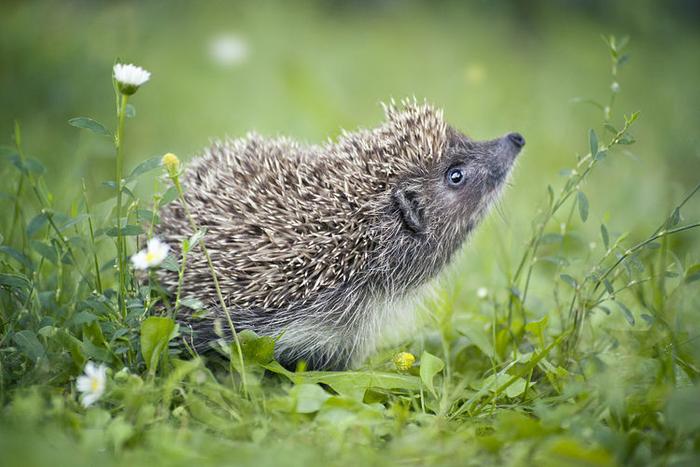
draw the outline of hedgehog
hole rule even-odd
[[[242,139],[217,141],[191,162],[181,176],[187,204],[197,224],[206,231],[204,239],[221,286],[221,290],[236,331],[248,330],[275,338],[275,359],[290,369],[303,360],[309,369],[340,370],[356,366],[371,354],[386,335],[416,312],[405,306],[443,271],[497,198],[525,141],[522,135],[514,132],[492,140],[475,141],[446,123],[441,110],[413,99],[383,105],[386,119],[379,127],[351,132],[342,131],[338,139],[319,145],[305,145],[284,137],[269,139],[252,132]],[[178,318],[192,329],[195,344],[203,349],[222,338],[231,338],[230,331],[215,324],[225,322],[205,256],[197,249],[188,254],[181,294],[201,299],[208,312],[198,319],[186,313]],[[182,241],[193,234],[181,203],[176,200],[162,208],[158,235],[178,252]],[[159,277],[166,288],[174,292],[178,283],[178,273],[162,270]]]

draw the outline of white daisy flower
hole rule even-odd
[[[142,68],[132,64],[119,64],[114,64],[113,72],[119,88],[120,92],[126,95],[131,95],[135,93],[141,85],[145,84],[150,79],[151,73]]]
[[[488,289],[484,287],[480,287],[479,289],[478,287],[476,294],[479,299],[485,299],[488,297],[489,293]]]
[[[99,366],[90,361],[88,361],[83,372],[86,373],[77,378],[76,386],[78,391],[82,394],[81,399],[82,405],[87,408],[98,400],[104,393],[106,385],[106,366],[101,364]]]
[[[146,269],[157,266],[163,262],[167,256],[169,250],[169,246],[156,237],[155,237],[147,241],[147,248],[140,251],[131,257],[133,265],[136,269],[146,270]]]

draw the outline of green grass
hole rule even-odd
[[[679,15],[646,4],[634,9],[609,5],[592,14],[534,7],[525,13],[516,3],[356,6],[316,3],[307,6],[152,3],[74,3],[30,2],[0,6],[0,70],[1,107],[0,199],[0,465],[221,465],[429,464],[586,465],[696,465],[700,459],[700,283],[698,114],[700,65],[694,58],[700,37]],[[244,333],[237,344],[205,359],[191,355],[158,302],[163,299],[156,287],[138,287],[130,271],[117,269],[115,188],[114,138],[69,125],[67,120],[88,114],[113,134],[118,126],[110,75],[114,57],[145,66],[154,78],[130,99],[136,114],[127,118],[123,143],[126,186],[123,215],[127,220],[125,257],[134,253],[157,206],[176,196],[157,164],[162,154],[173,151],[185,161],[212,137],[254,130],[317,142],[346,128],[375,125],[382,119],[377,101],[414,94],[444,107],[448,121],[480,139],[518,129],[527,137],[528,145],[504,198],[420,307],[421,332],[387,345],[355,372],[287,372],[269,359],[272,341]],[[88,359],[108,365],[107,392],[93,407],[82,407],[75,383]],[[206,54],[210,39],[228,31],[237,33],[251,47],[246,61],[227,69]],[[392,357],[404,350],[418,357],[410,371],[398,371]],[[599,39],[612,31],[619,36],[614,46]],[[610,114],[579,97],[610,105]],[[628,32],[633,38],[623,51],[619,38]]]

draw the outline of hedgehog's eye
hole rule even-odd
[[[455,187],[462,185],[466,177],[465,176],[463,168],[459,167],[453,167],[448,170],[446,176],[448,185]]]

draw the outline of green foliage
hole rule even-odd
[[[177,334],[177,325],[172,319],[165,317],[151,316],[142,321],[140,328],[140,340],[141,350],[147,369],[154,374],[162,357],[166,354],[168,344]]]
[[[437,396],[433,381],[436,375],[443,370],[445,365],[442,360],[426,351],[424,351],[421,356],[420,363],[420,376],[423,383],[434,396]]]
[[[179,312],[207,313],[198,298],[165,295],[151,270],[136,274],[123,264],[152,234],[159,208],[179,197],[175,186],[152,186],[148,177],[160,168],[160,155],[127,166],[122,174],[111,174],[101,187],[53,191],[55,169],[25,154],[20,125],[15,126],[13,144],[0,150],[0,169],[8,182],[0,194],[10,221],[0,226],[0,449],[8,463],[73,465],[210,464],[274,465],[347,464],[486,464],[537,465],[694,464],[700,455],[698,318],[697,222],[692,222],[695,187],[666,214],[646,209],[643,200],[626,199],[623,188],[629,147],[636,142],[638,112],[619,118],[620,70],[628,61],[626,39],[606,38],[612,74],[608,104],[584,98],[601,117],[599,126],[551,153],[587,152],[561,173],[563,180],[544,189],[553,169],[530,183],[539,195],[524,197],[524,218],[534,222],[524,242],[507,243],[498,229],[489,232],[486,253],[470,252],[470,266],[462,265],[425,305],[432,320],[426,333],[378,354],[354,371],[330,372],[283,369],[274,359],[275,338],[242,331],[237,342],[221,345],[214,352],[200,356],[174,318]],[[105,394],[90,408],[81,407],[76,381],[90,360],[108,366]],[[620,199],[662,224],[654,231],[638,223],[621,232],[631,218],[620,210]],[[101,136],[122,135],[89,117],[69,119],[70,124]],[[127,120],[126,133],[152,110],[145,99],[137,115],[132,103],[117,108]],[[401,373],[392,362],[394,351],[410,351],[421,357],[415,367]],[[286,71],[289,86],[315,84],[295,63]],[[193,229],[196,233],[182,245],[183,256],[203,244],[205,229]],[[187,264],[170,257],[160,266],[182,272]],[[590,186],[597,176],[608,181],[603,195]],[[486,293],[473,296],[474,285],[485,285]],[[115,238],[123,250],[115,256]],[[115,210],[117,196],[125,203]]]
[[[86,129],[91,131],[98,135],[105,136],[111,136],[111,133],[100,123],[91,118],[87,117],[77,117],[69,120],[68,123],[74,127]]]

